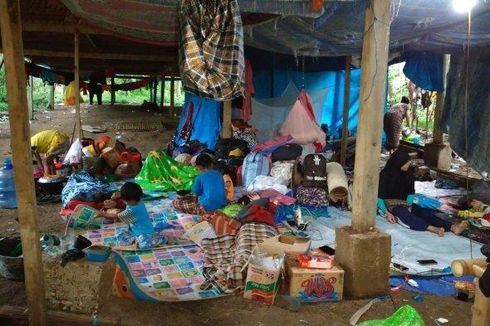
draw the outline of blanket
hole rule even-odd
[[[250,223],[242,226],[236,235],[226,235],[213,239],[205,239],[201,242],[206,262],[205,266],[205,274],[209,283],[214,285],[224,293],[232,293],[243,288],[245,282],[246,268],[248,261],[253,250],[257,244],[262,242],[267,238],[272,237],[278,234],[275,228],[265,224],[255,223]]]

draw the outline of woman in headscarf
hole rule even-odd
[[[410,165],[410,155],[403,150],[397,149],[389,159],[385,167],[380,174],[378,201],[378,205],[381,215],[385,216],[390,223],[395,223],[400,222],[413,230],[420,231],[429,231],[441,236],[446,232],[450,231],[457,235],[461,234],[468,226],[466,222],[454,223],[439,218],[436,214],[438,211],[428,208],[423,208],[414,203],[415,184],[413,168]]]
[[[400,138],[402,130],[402,124],[403,120],[407,117],[409,106],[410,101],[407,97],[403,96],[400,103],[393,105],[390,109],[384,116],[384,121],[383,126],[387,137],[386,148],[390,153],[394,151],[399,146]]]

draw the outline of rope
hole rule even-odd
[[[469,161],[468,152],[468,113],[469,79],[469,75],[470,53],[471,31],[472,24],[471,13],[471,8],[468,12],[467,37],[467,41],[465,55],[465,77],[464,100],[464,119],[465,141],[465,149],[466,171],[466,197],[468,200],[469,190],[469,168],[468,159]],[[470,236],[470,256],[473,260],[473,242]]]

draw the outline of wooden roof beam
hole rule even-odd
[[[136,54],[104,53],[84,52],[80,52],[80,58],[83,59],[116,60],[130,61],[163,62],[177,62],[177,56],[156,55]],[[51,58],[73,58],[74,54],[73,52],[65,51],[39,50],[40,49],[24,49],[24,56],[30,56]],[[0,47],[0,52],[3,52],[1,48]]]
[[[115,35],[109,31],[90,25],[85,22],[81,23],[60,21],[40,20],[22,20],[22,30],[30,32],[42,32],[61,33],[65,33],[74,34],[77,29],[79,33],[86,34],[109,35]]]

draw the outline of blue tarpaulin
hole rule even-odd
[[[175,141],[178,146],[181,146],[185,144],[186,140],[181,137],[181,132],[186,120],[187,114],[191,106],[191,101],[193,105],[193,113],[190,121],[192,125],[189,140],[196,140],[207,146],[208,149],[214,150],[221,130],[221,103],[213,100],[189,94],[186,94],[185,103],[182,110],[176,134]]]
[[[425,90],[432,91],[441,91],[444,89],[443,80],[443,55],[422,51],[424,52],[408,52],[403,55],[403,59],[406,62],[403,71],[406,77],[410,79],[415,85]]]
[[[303,85],[307,92],[314,92],[323,89],[327,90],[323,105],[321,117],[317,117],[319,124],[326,123],[329,125],[330,133],[339,138],[337,131],[342,125],[343,105],[344,83],[344,71],[303,72],[291,70],[276,69],[276,70],[268,70],[254,71],[255,98],[259,99],[264,98],[271,98],[281,96],[291,80],[299,90]],[[348,125],[350,132],[356,133],[359,107],[360,77],[360,69],[353,69],[351,72],[351,85],[350,98],[349,121]]]

